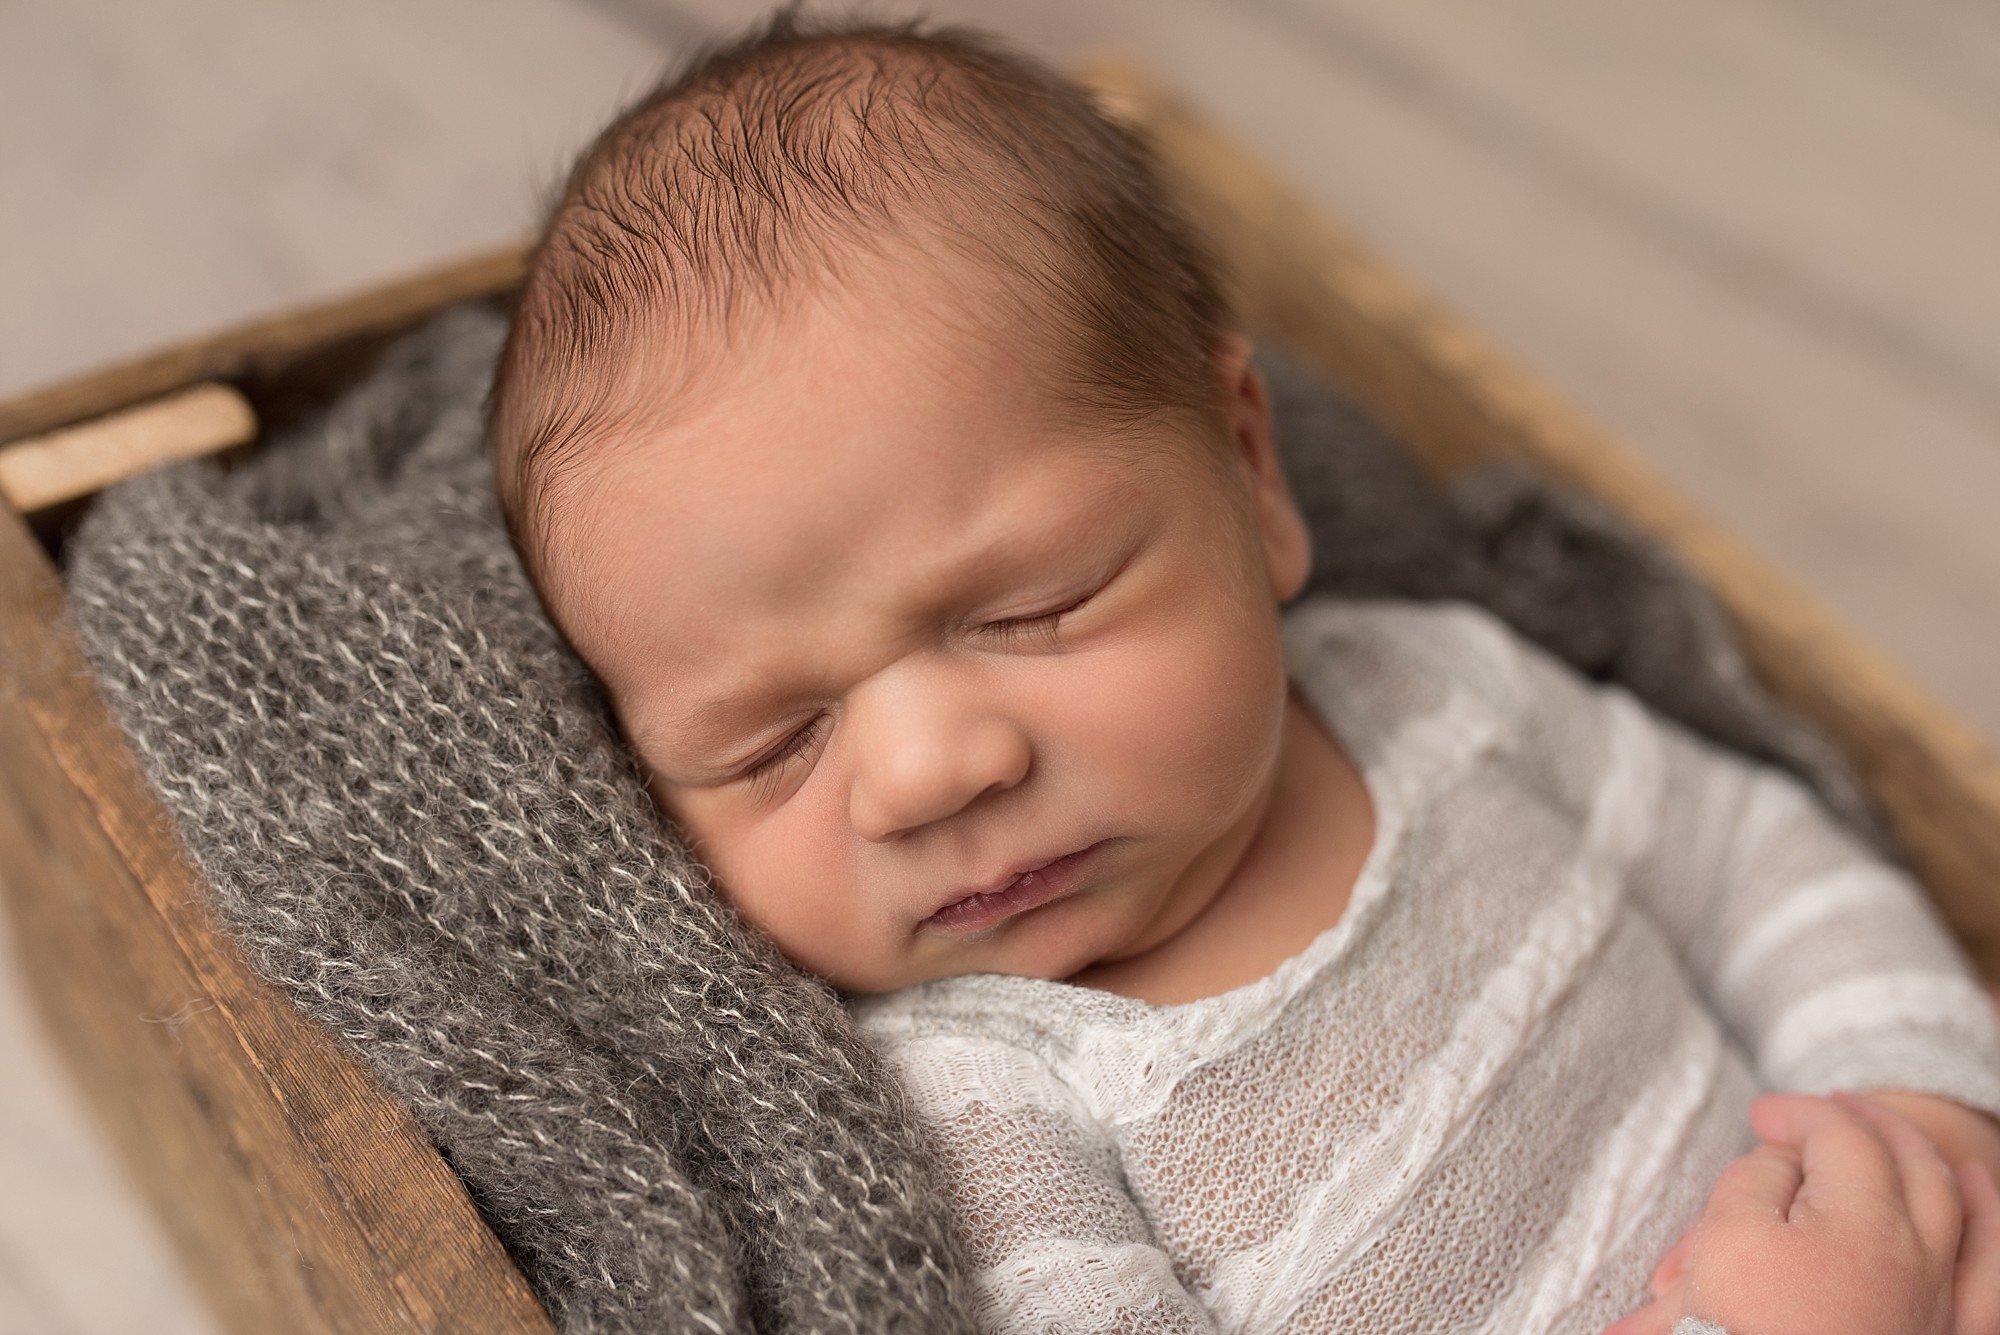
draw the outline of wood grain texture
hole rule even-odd
[[[0,507],[0,865],[31,982],[72,1062],[206,1295],[233,1331],[349,1335],[420,1331],[548,1335],[548,1319],[453,1175],[399,1106],[382,1094],[327,1035],[279,998],[214,930],[203,893],[91,679],[63,615],[59,578],[17,515]]]
[[[226,384],[203,382],[90,421],[27,438],[0,448],[0,497],[24,516],[92,494],[116,482],[172,462],[216,453],[253,440],[258,432],[256,415],[241,393]]]
[[[0,444],[106,414],[202,381],[274,377],[307,356],[319,355],[340,342],[396,333],[451,303],[505,292],[520,280],[528,247],[516,244],[370,289],[338,301],[308,306],[184,342],[135,360],[0,401]]]
[[[1774,693],[1831,732],[1889,811],[1922,880],[1990,983],[2000,981],[2000,755],[1799,591],[1693,509],[1616,442],[1319,214],[1235,143],[1198,122],[1140,72],[1101,62],[1088,75],[1108,104],[1145,131],[1228,268],[1239,308],[1256,331],[1292,347],[1343,387],[1440,476],[1493,458],[1520,461],[1597,496],[1673,549],[1710,587],[1737,623],[1757,671]]]

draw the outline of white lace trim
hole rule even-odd
[[[917,1115],[929,1121],[952,1121],[976,1106],[999,1114],[1025,1110],[1061,1112],[1094,1119],[1094,1113],[1035,1056],[1011,1045],[957,1034],[936,1034],[907,1041],[896,1050],[895,1061],[913,1078],[909,1081]]]
[[[1106,1321],[1122,1312],[1143,1311],[1156,1303],[1160,1294],[1180,1287],[1166,1255],[1156,1247],[1140,1243],[1117,1244],[1061,1238],[1040,1239],[1009,1254],[1005,1260],[981,1273],[975,1281],[975,1306],[982,1330],[1113,1329]]]

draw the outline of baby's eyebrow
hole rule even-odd
[[[627,733],[634,748],[650,761],[664,753],[667,758],[718,777],[739,767],[742,758],[721,755],[755,728],[763,707],[772,697],[774,684],[747,675],[678,704],[671,714],[649,714],[632,723]]]
[[[936,602],[954,602],[975,591],[981,597],[992,597],[1001,585],[1017,582],[1026,574],[1110,554],[1110,549],[1124,544],[1123,524],[1078,523],[1077,513],[1115,510],[1121,492],[1113,486],[1103,485],[1085,489],[1071,499],[1071,509],[1027,533],[1015,530],[996,533],[960,553],[935,572]],[[1054,573],[1067,577],[1081,572],[1062,568]]]

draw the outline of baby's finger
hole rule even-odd
[[[1759,1119],[1774,1123],[1769,1131],[1760,1125],[1760,1134],[1771,1135],[1783,1144],[1795,1146],[1805,1178],[1795,1194],[1797,1207],[1823,1206],[1857,1194],[1864,1198],[1902,1203],[1903,1190],[1895,1158],[1874,1125],[1832,1099],[1790,1097],[1772,1101],[1776,1114]],[[1789,1218],[1793,1212],[1789,1207],[1781,1216]]]
[[[1745,1221],[1758,1228],[1784,1222],[1790,1214],[1806,1178],[1800,1151],[1783,1145],[1762,1144],[1729,1164],[1718,1178],[1704,1210],[1703,1222]]]
[[[1798,1128],[1802,1118],[1807,1117],[1816,1106],[1828,1102],[1823,1096],[1778,1093],[1759,1095],[1750,1105],[1750,1118],[1753,1129],[1761,1141],[1796,1147],[1804,1135]]]
[[[1920,1237],[1935,1256],[1950,1257],[1958,1254],[1963,1216],[1957,1178],[1928,1134],[1891,1109],[1868,1099],[1836,1093],[1834,1101],[1870,1124],[1887,1146],[1895,1162],[1903,1190],[1903,1200]]]
[[[1989,1170],[1981,1163],[1960,1164],[1957,1173],[1965,1217],[1954,1282],[1954,1335],[2000,1335],[2000,1193]]]

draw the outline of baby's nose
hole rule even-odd
[[[857,832],[873,842],[889,841],[960,812],[984,794],[1013,787],[1028,775],[1033,752],[1023,727],[1000,712],[967,708],[968,702],[948,697],[923,699],[904,692],[899,700],[880,702],[901,706],[858,720],[850,709],[848,724],[861,724],[869,735],[855,738],[859,753],[850,794],[850,818]]]

